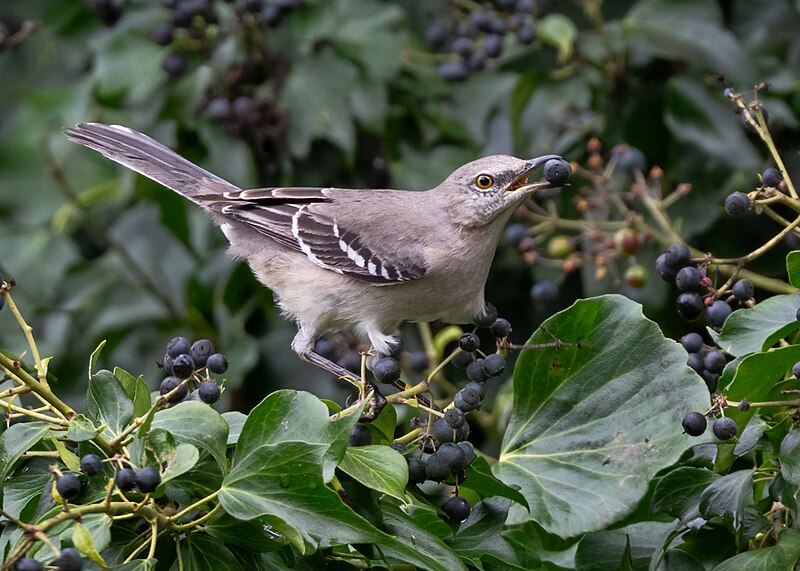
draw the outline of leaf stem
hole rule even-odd
[[[167,518],[167,522],[174,522],[180,519],[192,511],[207,503],[208,503],[216,499],[220,491],[218,490],[201,499],[188,506],[179,512]]]
[[[47,380],[47,370],[45,365],[42,361],[38,349],[38,347],[33,336],[33,328],[25,321],[11,295],[6,283],[2,282],[4,286],[0,287],[0,292],[3,296],[12,314],[18,323],[23,332],[33,356],[39,382],[46,386],[48,385]]]

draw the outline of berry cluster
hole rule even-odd
[[[723,352],[705,344],[702,337],[699,333],[692,332],[685,335],[681,338],[681,343],[688,353],[687,364],[703,378],[711,394],[716,393],[719,378],[727,363],[727,360]]]
[[[694,411],[687,414],[682,421],[682,425],[686,434],[693,436],[699,436],[703,434],[707,427],[707,419],[705,415],[698,412]],[[712,430],[717,439],[724,441],[729,440],[735,436],[738,430],[737,423],[729,417],[722,416],[722,417],[715,419],[712,426]]]
[[[123,9],[124,5],[123,0],[86,0],[86,4],[97,13],[104,25],[108,27],[112,27],[119,21],[123,14]]]
[[[216,352],[213,343],[207,339],[200,339],[191,344],[187,338],[179,336],[171,339],[167,346],[167,350],[160,364],[168,375],[160,384],[160,393],[168,403],[173,404],[183,401],[189,395],[189,384],[193,382],[198,383],[197,395],[200,400],[208,404],[213,404],[219,400],[221,393],[221,387],[209,374],[224,374],[228,367],[228,362],[224,355]]]
[[[74,548],[63,548],[53,564],[57,571],[81,571],[83,568],[83,562],[80,552]],[[24,557],[17,561],[14,568],[17,571],[42,571],[44,568],[42,564],[32,557]]]
[[[450,54],[447,60],[440,64],[438,71],[441,78],[446,81],[464,81],[470,74],[484,69],[488,62],[499,57],[504,52],[506,36],[513,35],[518,43],[529,46],[535,39],[535,32],[533,27],[536,4],[534,0],[500,0],[495,4],[489,3],[479,4],[465,13],[459,12],[455,18],[446,22],[438,21],[431,24],[425,32],[425,40],[430,48],[437,51]]]
[[[361,374],[362,352],[368,348],[361,346],[355,336],[347,332],[339,332],[334,335],[318,339],[315,344],[315,352],[321,356],[333,362],[357,375]],[[373,374],[379,382],[390,384],[399,377],[401,368],[420,373],[429,368],[429,358],[425,351],[404,351],[399,338],[393,346],[390,355],[381,357],[370,366]]]
[[[716,299],[721,293],[713,288],[712,281],[706,274],[706,267],[703,263],[692,264],[690,249],[682,244],[673,244],[657,257],[656,264],[656,271],[665,281],[674,283],[680,291],[675,305],[681,317],[688,321],[696,321],[705,315],[708,325],[720,329],[732,311],[729,301],[738,301],[740,305],[753,305],[754,286],[749,280],[741,279],[734,283],[731,290],[732,296],[726,299]]]

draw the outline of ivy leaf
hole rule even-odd
[[[221,415],[228,425],[228,433],[227,444],[228,446],[235,445],[238,441],[242,429],[247,419],[248,416],[238,411],[230,411],[223,413]]]
[[[73,545],[83,554],[88,557],[94,562],[102,567],[106,567],[105,562],[95,546],[92,536],[88,530],[80,522],[76,522],[73,527],[72,538]],[[110,522],[106,524],[110,527]],[[105,516],[103,519],[108,520]]]
[[[671,516],[678,518],[683,522],[691,521],[699,515],[699,506],[702,493],[717,476],[710,470],[688,466],[683,466],[669,472],[659,479],[656,485],[651,506],[651,512],[663,512]]]
[[[404,502],[405,488],[408,481],[408,464],[402,455],[388,446],[380,445],[371,445],[347,448],[345,455],[339,465],[340,469],[365,486],[376,491],[390,495]]]
[[[744,308],[733,312],[726,320],[719,334],[712,333],[715,342],[725,351],[735,356],[743,356],[747,354],[763,351],[771,347],[780,339],[800,328],[800,323],[796,318],[796,313],[800,306],[800,293],[773,296],[762,301],[752,308]]]
[[[797,288],[800,288],[800,251],[795,250],[786,255],[786,266],[788,278],[791,285]]]
[[[655,551],[661,549],[669,533],[674,530],[674,523],[648,522],[641,522],[613,530],[606,530],[589,533],[579,543],[575,555],[575,568],[584,571],[605,571],[609,569],[647,569],[652,556]]]
[[[537,22],[536,28],[537,36],[543,43],[548,44],[556,48],[558,53],[557,57],[559,63],[564,64],[571,56],[574,48],[574,44],[578,31],[576,25],[567,17],[561,14],[555,13],[550,13]]]
[[[135,377],[123,369],[115,366],[113,373],[133,403],[134,407],[133,414],[134,418],[145,415],[149,410],[151,406],[151,393],[147,384],[142,376]]]
[[[133,417],[133,404],[121,384],[111,372],[106,370],[101,370],[94,374],[89,381],[86,404],[88,417],[98,425],[105,425],[106,427],[103,433],[107,438],[112,439],[119,435]]]
[[[15,462],[28,450],[40,441],[49,432],[49,424],[42,422],[30,422],[28,423],[20,423],[12,425],[0,435],[0,482],[3,482],[10,472]]]
[[[82,414],[77,414],[70,419],[66,434],[66,439],[76,442],[81,442],[90,440],[102,432],[102,428],[95,426],[91,420]]]
[[[738,470],[714,480],[701,495],[700,507],[700,513],[706,520],[714,516],[732,515],[737,522],[742,521],[744,507],[752,502],[753,494],[753,470]]]
[[[494,473],[507,484],[518,486],[530,505],[530,517],[551,533],[567,537],[602,528],[630,513],[645,493],[652,477],[661,469],[673,464],[690,443],[681,428],[681,419],[688,410],[701,410],[708,406],[708,391],[701,379],[686,366],[686,353],[678,344],[663,337],[657,325],[643,316],[640,305],[618,294],[582,300],[550,318],[529,343],[551,342],[553,336],[568,344],[581,341],[583,345],[531,350],[521,353],[514,375],[514,407]]]
[[[713,571],[794,571],[800,555],[800,531],[793,529],[785,529],[780,534],[778,544],[774,546],[745,552],[730,558],[713,568]]]
[[[177,442],[183,442],[194,445],[198,450],[205,450],[216,460],[224,475],[228,469],[228,461],[226,457],[228,425],[217,411],[205,404],[197,401],[185,401],[173,407],[157,412],[154,416],[151,425],[152,429],[161,428],[172,434]]]
[[[784,438],[781,444],[779,457],[781,468],[781,474],[785,480],[797,486],[800,486],[800,429],[794,427]]]
[[[233,554],[224,543],[212,537],[199,533],[188,533],[179,544],[181,558],[176,559],[169,571],[178,571],[183,569],[195,571],[213,571],[242,569]]]
[[[261,445],[239,461],[224,480],[218,496],[225,511],[237,518],[247,520],[268,515],[275,516],[303,534],[306,541],[320,549],[350,543],[370,543],[386,541],[387,536],[347,507],[336,492],[325,486],[322,473],[324,460],[328,446],[322,444],[292,441]]]
[[[468,468],[466,477],[461,487],[472,490],[482,498],[497,496],[508,498],[528,508],[529,506],[525,496],[517,489],[506,484],[495,476],[492,472],[491,468],[485,458],[481,457],[476,457]]]
[[[479,567],[481,560],[492,559],[502,562],[506,565],[521,569],[514,550],[501,534],[507,518],[510,500],[498,497],[486,499],[473,506],[469,517],[461,524],[455,537],[450,543],[451,548],[462,558],[475,567]]]

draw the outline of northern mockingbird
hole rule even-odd
[[[484,289],[493,256],[503,228],[514,209],[533,191],[554,186],[548,182],[526,183],[532,171],[558,155],[548,155],[528,160],[502,155],[484,157],[458,168],[434,189],[422,191],[296,187],[242,189],[202,169],[146,135],[119,125],[84,123],[66,130],[67,137],[169,188],[209,211],[231,244],[230,255],[246,260],[259,280],[276,294],[282,311],[296,321],[298,329],[291,346],[300,357],[340,376],[353,374],[314,352],[314,341],[326,331],[351,327],[379,353],[389,354],[396,340],[392,336],[402,321],[470,322],[485,311]]]

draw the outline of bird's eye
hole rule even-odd
[[[487,174],[481,174],[476,177],[475,182],[476,185],[479,189],[484,190],[488,189],[494,185],[494,181],[493,177]]]

